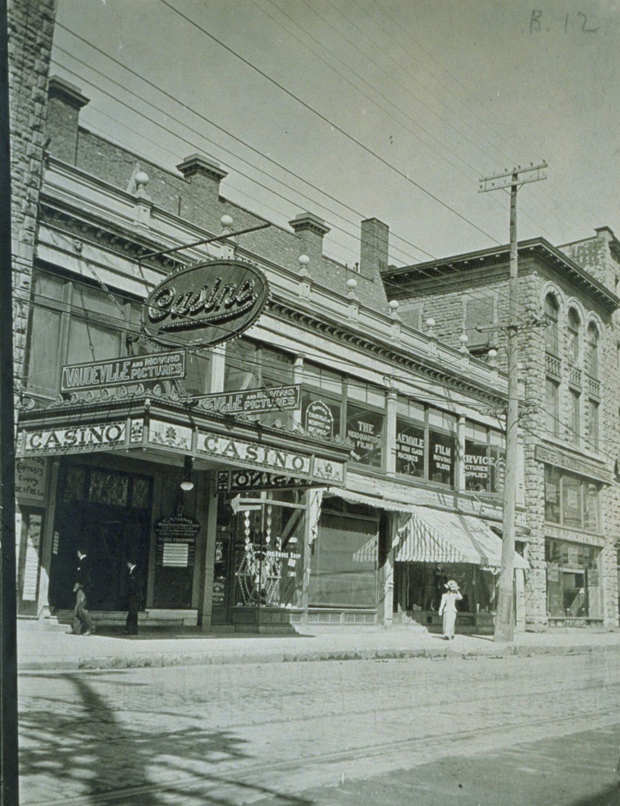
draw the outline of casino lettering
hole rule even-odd
[[[222,277],[218,277],[212,285],[205,285],[196,292],[188,291],[178,294],[174,285],[164,285],[153,295],[148,310],[148,317],[151,323],[162,323],[160,329],[167,332],[181,331],[230,320],[251,309],[258,297],[253,277],[246,279],[239,285],[230,282],[225,284]],[[169,318],[169,322],[164,321]]]

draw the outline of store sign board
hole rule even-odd
[[[280,411],[299,410],[301,403],[300,393],[301,385],[286,386],[244,390],[239,392],[234,392],[205,395],[194,399],[200,399],[200,408],[207,411],[228,414],[254,414]]]
[[[272,470],[310,477],[312,469],[311,456],[278,449],[256,443],[251,443],[221,435],[206,432],[198,431],[197,446],[197,453],[213,456],[232,462],[249,464]]]
[[[184,378],[186,373],[185,360],[185,351],[171,351],[169,352],[92,362],[63,366],[61,376],[61,392],[69,392],[99,389],[120,385],[127,385]]]
[[[196,265],[168,276],[151,292],[143,308],[142,323],[145,334],[158,343],[170,346],[207,347],[227,341],[239,335],[253,324],[262,313],[268,301],[269,289],[267,278],[259,269],[249,264],[238,261],[213,261]]]
[[[600,547],[604,547],[606,542],[604,537],[566,529],[552,526],[547,524],[544,529],[545,536],[549,538],[570,542]]]
[[[537,444],[535,451],[535,457],[537,461],[543,462],[585,477],[596,479],[608,484],[612,482],[612,474],[608,469],[593,462],[583,457],[576,457],[568,455],[560,451]]]
[[[197,455],[205,455],[217,458],[221,461],[243,467],[255,467],[276,475],[298,477],[315,480],[327,484],[344,485],[345,475],[345,462],[280,449],[257,443],[249,442],[209,432],[198,430],[196,444]]]
[[[188,568],[194,566],[195,554],[195,541],[201,527],[199,522],[193,518],[182,516],[171,516],[158,519],[154,525],[154,531],[157,538],[157,563],[160,567],[179,568]]]
[[[15,491],[17,499],[26,499],[40,502],[44,501],[47,472],[47,461],[45,457],[31,456],[18,459],[16,463],[15,484]]]
[[[217,486],[218,492],[238,492],[277,489],[304,489],[321,484],[322,482],[313,482],[308,479],[275,474],[266,471],[250,469],[219,471],[217,475]]]
[[[18,452],[24,455],[56,455],[66,453],[82,453],[100,449],[104,449],[125,444],[127,428],[126,421],[96,424],[35,430],[22,431],[18,438]]]

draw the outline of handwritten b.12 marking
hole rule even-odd
[[[584,12],[578,12],[575,14],[565,14],[563,20],[564,32],[567,33],[572,29],[576,29],[582,33],[589,34],[595,33],[599,30],[601,26],[592,27],[588,17]],[[543,14],[543,10],[533,9],[530,16],[530,22],[529,26],[530,34],[533,34],[550,31],[549,14]]]

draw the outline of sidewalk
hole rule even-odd
[[[112,633],[81,636],[41,629],[36,624],[18,625],[18,663],[20,671],[47,670],[123,669],[145,667],[336,660],[431,658],[528,656],[542,654],[568,655],[620,651],[620,632],[599,631],[584,629],[516,634],[514,644],[495,643],[490,636],[471,636],[459,635],[451,642],[444,641],[440,636],[405,627],[345,629],[290,635],[222,634],[202,634],[196,631],[143,631],[139,636],[131,637]]]

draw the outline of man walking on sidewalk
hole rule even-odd
[[[128,582],[128,612],[126,621],[125,634],[130,635],[138,635],[138,613],[142,600],[143,581],[141,572],[136,564],[132,561],[127,561],[127,565],[129,573]]]
[[[87,598],[90,593],[91,575],[92,570],[90,561],[86,553],[78,549],[77,553],[78,557],[78,563],[76,571],[76,581],[72,590],[76,593],[75,616],[73,626],[73,633],[80,635],[92,635],[95,631],[95,627],[90,617],[87,607]]]

